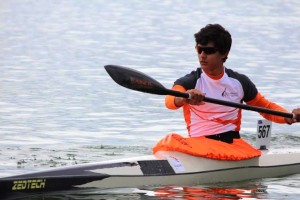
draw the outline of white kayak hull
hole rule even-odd
[[[95,181],[85,184],[79,187],[98,187],[103,188],[126,187],[136,187],[148,185],[195,185],[209,183],[229,182],[238,181],[261,178],[277,177],[300,173],[300,153],[282,154],[272,154],[264,153],[261,157],[240,161],[222,161],[193,156],[178,152],[159,152],[157,157],[147,156],[142,160],[151,160],[159,158],[167,159],[168,162],[174,170],[176,174],[166,174],[144,175],[141,171],[140,166],[125,168],[118,170],[109,169],[107,170],[95,170],[99,173],[109,173],[113,176],[100,181]],[[124,173],[126,170],[126,176]]]
[[[49,170],[8,177],[0,178],[0,193],[9,195],[13,194],[54,191],[87,188],[99,188],[104,189],[108,188],[135,187],[165,185],[195,185],[207,183],[212,183],[238,181],[260,178],[275,177],[283,176],[300,173],[300,153],[271,153],[264,151],[262,156],[248,160],[236,161],[223,161],[204,158],[185,154],[180,152],[164,151],[159,151],[156,155],[152,155],[127,159],[123,159],[63,167]]]

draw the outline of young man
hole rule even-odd
[[[172,89],[184,92],[191,94],[191,99],[187,99],[173,96],[167,96],[165,100],[166,107],[170,109],[177,109],[183,106],[184,115],[190,137],[204,137],[228,143],[233,143],[234,138],[240,138],[239,132],[241,123],[241,109],[208,103],[202,101],[205,96],[228,101],[240,103],[245,102],[250,105],[286,112],[285,109],[263,97],[258,91],[256,87],[248,77],[244,75],[227,68],[223,65],[227,58],[230,50],[232,41],[230,33],[218,24],[209,24],[195,34],[196,48],[201,68],[198,68],[185,76],[176,80]],[[280,117],[267,114],[261,114],[264,118],[277,123],[284,123],[291,124],[300,121],[300,107],[292,111],[295,115],[294,119]]]

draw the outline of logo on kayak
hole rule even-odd
[[[13,190],[21,190],[38,189],[44,189],[46,184],[46,179],[33,179],[29,180],[23,180],[13,181],[12,191]]]
[[[185,169],[181,162],[176,157],[172,156],[168,156],[167,159],[172,167],[176,173],[186,172],[185,171]]]

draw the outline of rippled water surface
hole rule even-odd
[[[208,23],[220,23],[232,33],[233,45],[226,66],[248,75],[266,97],[290,110],[300,106],[300,72],[299,68],[300,32],[300,1],[234,1],[196,1],[188,0],[160,1],[152,0],[148,1],[68,0],[39,1],[27,0],[1,0],[0,5],[0,73],[0,175],[5,176],[54,167],[151,154],[151,147],[166,134],[172,132],[186,134],[181,111],[174,112],[164,108],[164,97],[140,93],[122,88],[112,81],[102,66],[109,64],[128,66],[144,72],[158,80],[167,87],[171,87],[174,80],[198,67],[194,46],[193,34]],[[69,194],[50,194],[41,198],[68,199],[187,199],[191,198],[256,199],[300,199],[300,179],[299,175],[285,177],[216,185],[186,186],[150,188],[82,191]],[[273,135],[272,144],[274,150],[299,150],[300,136],[300,124],[292,126],[273,124]],[[250,143],[254,143],[257,119],[262,118],[256,113],[244,110],[242,134]],[[30,197],[38,199],[42,196]]]

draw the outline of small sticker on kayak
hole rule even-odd
[[[181,162],[175,157],[171,156],[168,156],[167,159],[172,167],[176,173],[186,172],[185,171],[185,169]]]

